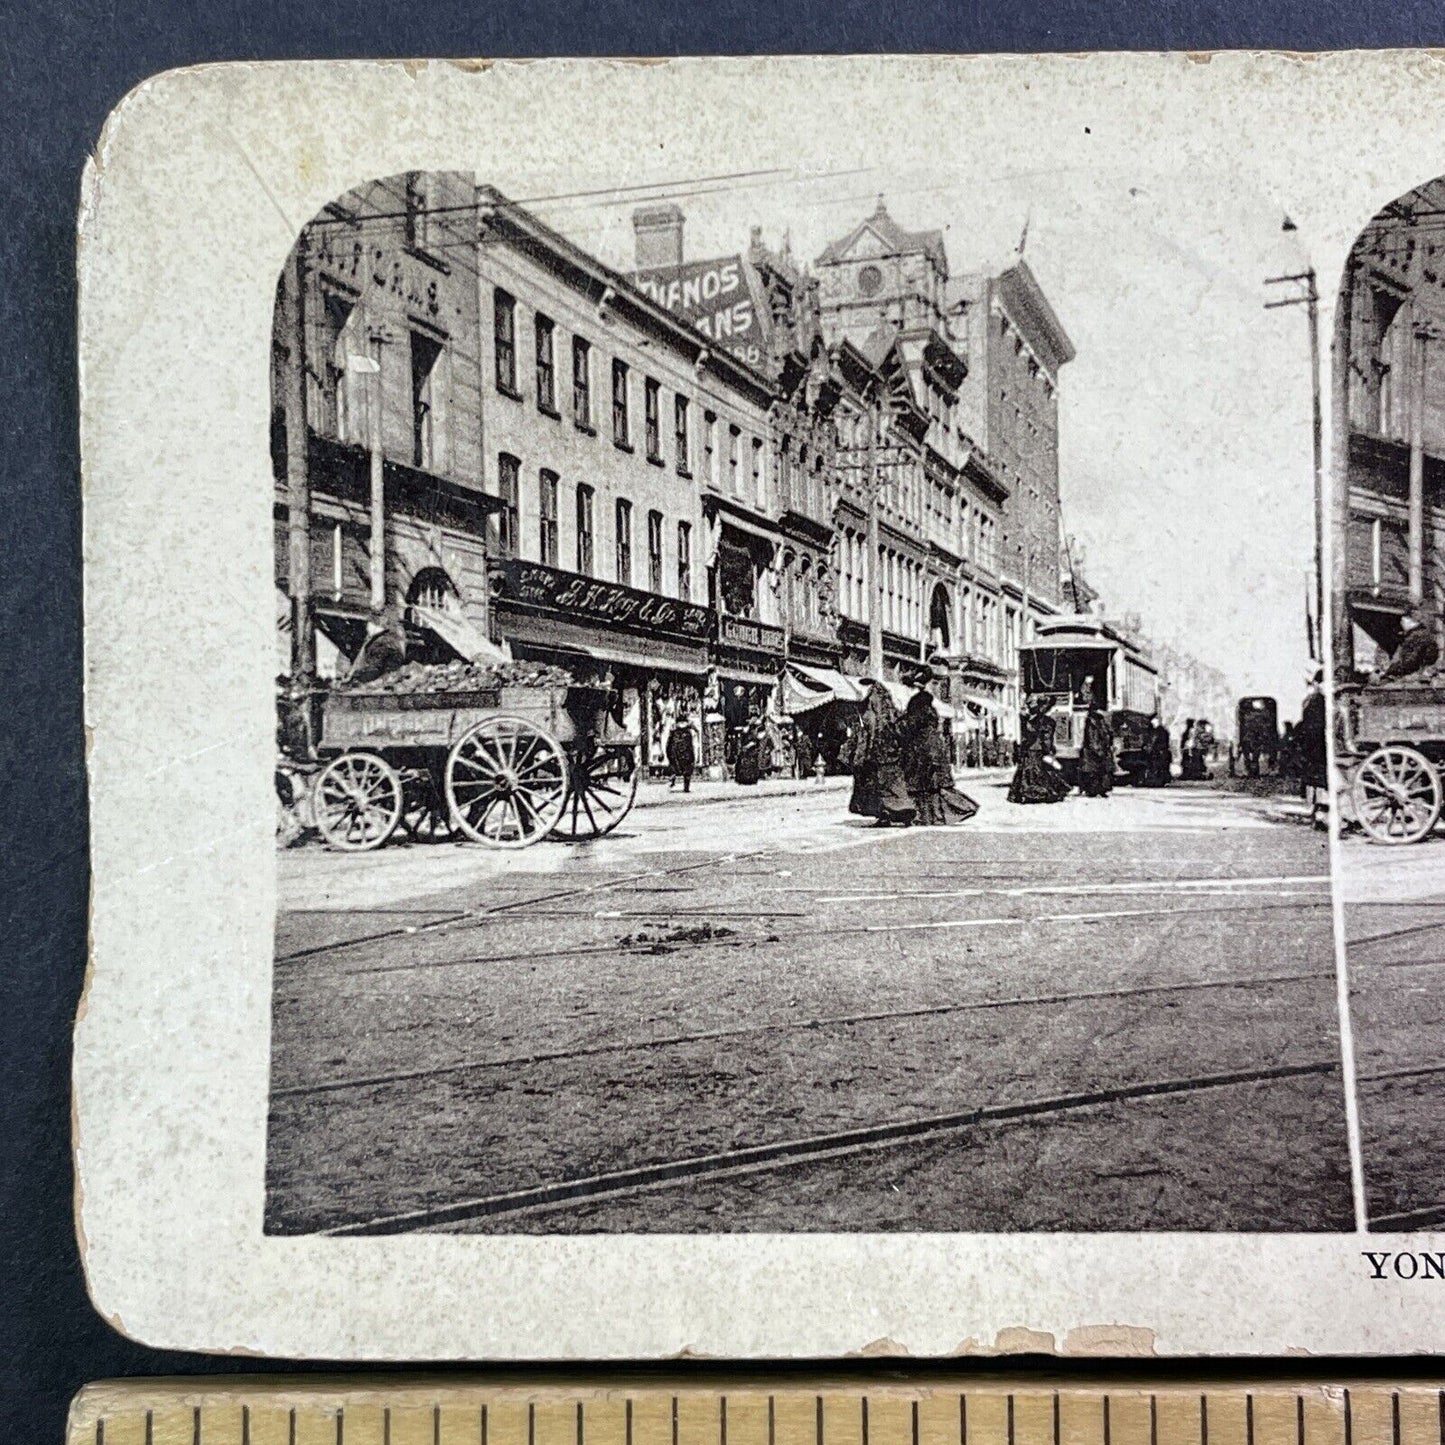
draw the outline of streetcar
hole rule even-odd
[[[1048,696],[1055,725],[1055,754],[1066,776],[1075,772],[1083,740],[1087,685],[1102,704],[1114,734],[1117,764],[1135,782],[1141,782],[1147,769],[1154,720],[1160,712],[1160,674],[1141,646],[1100,618],[1077,614],[1038,621],[1033,639],[1020,647],[1021,688],[1025,697]]]

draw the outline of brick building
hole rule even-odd
[[[385,609],[404,610],[417,650],[444,656],[485,646],[490,617],[484,522],[492,507],[483,480],[478,294],[476,271],[459,258],[475,248],[475,191],[469,175],[410,173],[360,187],[331,204],[305,228],[278,284],[272,350],[273,443],[278,611],[286,672],[334,676],[361,646],[369,617]],[[382,533],[373,539],[373,499],[384,499]],[[373,569],[374,549],[384,562]]]
[[[1336,320],[1334,411],[1334,618],[1337,662],[1363,668],[1375,665],[1399,646],[1402,614],[1414,610],[1445,645],[1441,619],[1445,598],[1445,181],[1436,180],[1402,197],[1380,212],[1358,238],[1348,260]]]
[[[502,506],[495,525],[496,629],[518,655],[606,665],[623,693],[627,726],[645,741],[647,763],[660,764],[668,720],[685,704],[694,717],[715,705],[707,684],[773,682],[777,669],[766,667],[773,592],[759,583],[758,533],[771,548],[777,513],[769,458],[773,391],[765,378],[687,325],[629,281],[489,187],[478,192],[485,477]],[[757,628],[731,630],[715,611]],[[708,736],[709,761],[721,739]]]

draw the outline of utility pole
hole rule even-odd
[[[382,374],[379,349],[388,339],[381,331],[373,331],[369,337],[378,354],[348,357],[348,370],[367,377],[367,422],[369,462],[369,538],[370,610],[379,619],[386,606],[384,450]]]
[[[1336,310],[1332,351],[1331,413],[1332,425],[1330,509],[1332,538],[1331,574],[1333,664],[1337,671],[1354,672],[1353,631],[1348,602],[1349,442],[1349,408],[1353,305],[1357,262],[1352,254],[1347,261]],[[1320,619],[1320,631],[1323,638],[1324,620]]]
[[[1424,325],[1416,319],[1411,331],[1409,395],[1408,547],[1408,576],[1409,598],[1412,609],[1419,608],[1424,598],[1424,415],[1425,381],[1429,335]]]
[[[290,670],[293,683],[304,686],[314,678],[316,658],[311,575],[311,510],[309,456],[306,301],[308,234],[303,230],[294,248],[291,284],[293,295],[290,362],[285,373],[286,456],[288,561],[287,576],[290,596],[291,630]]]
[[[868,671],[871,678],[879,682],[883,677],[882,638],[882,568],[880,564],[879,487],[877,456],[878,434],[881,429],[881,398],[875,400],[870,420],[867,461],[865,476],[868,493],[867,525],[868,571],[870,600],[868,623]]]
[[[1267,310],[1302,304],[1306,306],[1309,337],[1312,395],[1314,550],[1313,561],[1315,624],[1310,630],[1312,661],[1323,661],[1323,650],[1315,640],[1319,638],[1324,617],[1323,541],[1324,517],[1322,447],[1322,404],[1320,374],[1317,277],[1314,268],[1310,267],[1304,272],[1266,278],[1265,285],[1290,284],[1304,288],[1296,294],[1264,305]]]

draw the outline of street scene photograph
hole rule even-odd
[[[1445,903],[1440,823],[1445,752],[1445,679],[1440,670],[1445,580],[1445,311],[1445,179],[1436,178],[1389,203],[1369,222],[1351,250],[1337,302],[1334,354],[1332,508],[1336,784],[1341,832],[1337,879],[1343,902],[1367,1224],[1371,1230],[1391,1232],[1439,1228],[1445,1221],[1445,962],[1440,949]]]
[[[1331,812],[1353,870],[1347,911],[1367,1190],[1381,1221],[1441,1221],[1440,996],[1419,947],[1445,897],[1434,881],[1445,697],[1420,689],[1440,643],[1439,487],[1445,400],[1425,357],[1445,331],[1445,182],[1406,197],[1371,224],[1348,278],[1349,379],[1321,397],[1320,285],[1287,201],[1227,174],[1049,168],[1025,172],[728,170],[658,181],[423,170],[379,178],[336,198],[303,227],[276,287],[270,382],[275,545],[277,878],[265,1227],[271,1235],[1129,1231],[1328,1232],[1355,1228],[1331,881]],[[1348,426],[1348,478],[1324,470],[1322,426]],[[1337,697],[1332,788],[1325,653],[1333,634]]]

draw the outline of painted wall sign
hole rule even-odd
[[[765,340],[762,323],[741,255],[650,269],[634,273],[631,280],[652,299],[686,321],[739,360],[754,366],[762,364]]]

